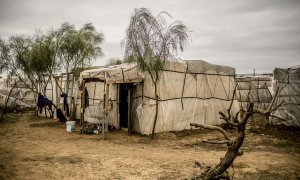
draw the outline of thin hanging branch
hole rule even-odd
[[[182,51],[187,44],[188,40],[188,29],[181,21],[176,21],[168,26],[163,15],[171,16],[166,12],[160,12],[157,16],[153,16],[149,10],[145,8],[139,8],[141,9],[136,9],[131,17],[129,25],[126,31],[126,38],[121,42],[122,47],[125,47],[125,59],[136,62],[140,70],[147,73],[150,77],[155,89],[155,97],[156,103],[154,119],[151,137],[153,138],[155,130],[156,123],[158,116],[158,89],[157,85],[160,79],[160,74],[165,68],[167,64],[166,60],[173,60],[178,51]]]

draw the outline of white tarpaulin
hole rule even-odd
[[[284,69],[280,69],[276,68],[273,73],[274,73],[274,89],[279,88],[280,88],[279,94],[278,97],[278,101],[276,101],[275,105],[283,101],[283,105],[276,110],[272,115],[276,116],[280,118],[270,118],[270,122],[274,124],[282,124],[290,126],[295,126],[300,127],[300,67],[293,67],[295,68]]]
[[[126,83],[135,82],[140,82],[144,79],[142,74],[140,73],[136,67],[136,64],[123,64],[119,65],[116,65],[104,67],[101,67],[96,69],[86,70],[81,73],[80,77],[81,81],[83,79],[96,78],[105,81],[110,84],[115,83],[123,83],[128,82]]]
[[[201,60],[193,61],[179,61],[169,62],[167,67],[160,75],[160,79],[158,83],[158,90],[159,104],[158,117],[155,132],[172,131],[177,131],[191,128],[189,124],[192,122],[215,125],[219,125],[223,122],[219,118],[218,111],[226,111],[230,103],[235,84],[234,78],[235,74],[235,69],[230,67],[211,64]],[[102,68],[84,71],[81,74],[81,79],[89,79],[88,83],[93,84],[92,79],[98,79],[103,80],[103,83],[110,84],[109,97],[111,107],[108,116],[109,122],[119,129],[120,124],[119,115],[119,88],[122,83],[132,84],[130,99],[130,124],[132,129],[143,134],[150,134],[152,130],[155,113],[155,99],[154,86],[148,74],[146,73],[141,73],[135,64],[122,64],[120,65],[110,66]],[[236,99],[233,104],[233,110],[238,111],[238,104]],[[88,92],[91,99],[95,98],[91,94],[94,88],[88,88]],[[99,96],[105,91],[99,90]],[[96,115],[89,115],[90,117]]]
[[[257,107],[263,109],[267,109],[267,108],[272,100],[273,87],[272,86],[272,79],[271,77],[263,76],[257,76],[253,77],[238,77],[235,79],[237,84],[237,97],[238,101],[242,104],[243,109],[247,109],[248,106],[249,108],[249,103],[252,102],[254,103],[254,107]]]

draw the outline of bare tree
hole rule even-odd
[[[172,60],[176,59],[175,56],[179,50],[182,51],[187,44],[188,40],[188,29],[182,22],[178,21],[173,22],[171,25],[167,25],[166,21],[164,16],[172,17],[166,12],[160,12],[157,16],[153,16],[149,10],[145,8],[139,8],[141,9],[136,9],[131,17],[129,25],[126,31],[126,37],[121,44],[125,45],[125,59],[130,62],[136,62],[140,70],[147,73],[150,77],[154,85],[155,91],[156,108],[154,121],[152,131],[152,139],[154,134],[158,113],[158,107],[159,99],[157,90],[157,86],[160,76],[160,72],[165,69],[167,60]]]
[[[194,162],[202,169],[201,174],[193,178],[196,179],[210,180],[213,179],[230,179],[230,178],[226,170],[231,166],[236,157],[240,156],[244,153],[239,149],[243,144],[246,134],[246,128],[247,122],[252,115],[256,114],[260,114],[266,116],[270,116],[272,112],[282,105],[283,101],[275,105],[277,100],[279,89],[277,89],[272,101],[269,106],[266,110],[259,109],[254,107],[254,103],[250,103],[249,107],[245,111],[242,107],[234,116],[231,110],[235,95],[236,87],[231,100],[231,103],[226,113],[222,112],[219,112],[220,118],[224,120],[227,124],[235,128],[238,132],[234,139],[230,138],[227,132],[223,128],[216,126],[200,124],[192,123],[189,125],[196,127],[204,128],[205,129],[216,130],[220,132],[224,136],[225,140],[221,141],[205,141],[206,143],[219,144],[226,144],[228,149],[224,157],[220,159],[220,162],[215,166],[211,167],[206,165],[202,162],[198,161]]]

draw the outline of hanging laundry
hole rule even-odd
[[[89,107],[89,94],[86,87],[85,88],[85,95],[84,99],[85,97],[84,101],[85,103],[84,102],[85,108],[88,107]],[[82,84],[79,88],[80,91],[83,91],[83,86]]]
[[[39,112],[42,113],[42,109],[47,106],[48,106],[48,108],[51,112],[52,110],[52,105],[53,105],[52,101],[48,99],[41,94],[39,92],[38,97],[38,101],[37,105],[39,109]]]
[[[63,103],[64,111],[66,111],[66,115],[69,117],[70,116],[68,102],[68,98],[67,94],[63,93],[62,92],[61,97],[63,97]]]
[[[56,111],[57,115],[57,119],[58,118],[60,122],[65,122],[66,120],[61,109],[58,108]]]
[[[85,108],[89,106],[89,95],[87,90],[85,87]]]

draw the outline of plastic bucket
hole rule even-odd
[[[75,130],[75,121],[67,121],[66,124],[66,130],[69,132],[74,132]]]

